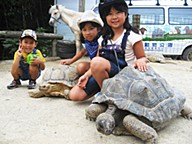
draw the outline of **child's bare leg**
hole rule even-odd
[[[19,78],[22,74],[22,70],[18,67],[17,69],[13,69],[12,67],[11,73],[14,79],[15,80],[19,80]]]
[[[82,75],[87,71],[89,70],[90,66],[90,62],[80,62],[79,64],[78,62],[77,69],[76,67],[78,74]]]
[[[39,74],[39,67],[35,65],[30,65],[29,68],[29,73],[31,77],[32,80],[36,80],[38,78]]]
[[[92,59],[91,64],[91,71],[93,76],[97,82],[101,89],[102,85],[103,80],[109,78],[109,75],[108,74],[110,70],[110,66],[111,68],[109,61],[101,57],[96,57]]]
[[[12,67],[11,73],[12,75],[14,80],[6,87],[9,89],[11,89],[19,87],[21,84],[20,79],[19,79],[22,74],[22,70],[20,68],[14,69]]]
[[[34,89],[36,86],[36,79],[38,78],[39,74],[39,67],[35,65],[30,65],[29,68],[29,72],[31,79],[29,81],[28,89]]]
[[[76,85],[70,90],[69,96],[70,100],[75,101],[81,101],[85,100],[89,98],[86,93],[83,89]]]

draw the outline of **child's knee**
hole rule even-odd
[[[70,91],[69,95],[69,99],[73,101],[81,101],[80,95],[79,95],[76,93]]]
[[[31,67],[29,68],[29,72],[30,76],[34,79],[37,79],[40,73],[39,69],[36,67]]]
[[[69,94],[69,99],[73,101],[81,101],[85,100],[86,96],[86,95],[79,91],[74,90],[72,89]],[[83,90],[82,89],[82,91],[83,91]]]
[[[85,71],[86,67],[81,63],[77,65],[76,69],[78,73],[78,74],[82,75]]]
[[[31,73],[35,73],[39,72],[39,70],[38,66],[30,66],[29,69],[30,74]]]
[[[95,68],[96,69],[102,66],[103,60],[103,59],[99,57],[96,57],[92,59],[90,67],[92,68],[90,69],[94,69]]]
[[[100,57],[98,57],[94,58],[91,62],[91,67],[90,65],[91,69],[91,70],[94,74],[95,71],[96,73],[100,71],[106,71],[104,70],[109,69],[110,65],[108,60],[105,59]]]

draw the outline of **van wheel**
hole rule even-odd
[[[188,61],[192,61],[192,47],[188,48],[184,51],[182,55],[182,59]]]

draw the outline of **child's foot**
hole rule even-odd
[[[29,80],[28,90],[29,89],[35,89],[36,85],[36,81],[34,80]]]
[[[20,80],[13,80],[10,85],[7,86],[8,89],[13,89],[18,87],[22,85],[21,84]]]

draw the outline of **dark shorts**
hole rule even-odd
[[[86,88],[84,90],[88,96],[91,96],[96,93],[100,91],[100,87],[99,86],[94,78],[94,77],[91,76],[88,81],[86,85]],[[109,76],[110,78],[116,75],[119,71],[119,70],[116,64],[115,64],[111,62],[110,61],[111,68],[109,74]]]
[[[24,62],[20,62],[19,67],[22,71],[22,75],[20,77],[21,80],[25,81],[26,80],[30,80],[31,78],[30,74],[29,73],[29,64]],[[41,74],[41,71],[39,68],[39,73],[38,78]]]

